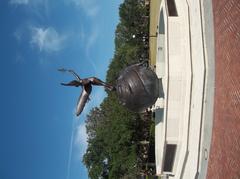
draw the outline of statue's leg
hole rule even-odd
[[[81,85],[77,80],[74,80],[68,83],[61,83],[61,85],[68,86],[73,86],[77,87]]]
[[[115,89],[112,85],[106,83],[99,79],[95,77],[88,78],[88,80],[91,81],[91,84],[100,86],[104,86],[106,88],[111,91]]]

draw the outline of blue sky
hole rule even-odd
[[[88,112],[92,107],[100,104],[105,94],[104,89],[100,87],[94,87],[90,100],[79,119],[74,116],[75,105],[81,89],[59,86],[60,82],[67,82],[73,79],[72,75],[59,73],[56,69],[63,67],[73,69],[82,77],[96,76],[104,80],[107,68],[114,51],[114,31],[119,20],[118,13],[118,8],[122,0],[39,0],[0,0],[0,19],[1,23],[0,34],[0,61],[1,97],[0,140],[1,144],[0,151],[0,179],[82,179],[87,178],[87,172],[81,161],[87,145],[84,121]]]

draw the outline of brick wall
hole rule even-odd
[[[240,0],[213,0],[214,27],[215,35],[215,62],[216,64],[215,97],[213,132],[207,178],[210,179],[240,179]]]

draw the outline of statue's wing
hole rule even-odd
[[[88,102],[90,93],[91,93],[91,87],[92,89],[91,85],[87,86],[87,87],[85,86],[83,87],[82,92],[79,98],[77,103],[76,114],[78,116],[80,115],[84,108],[86,103]]]
[[[72,70],[68,70],[68,72],[72,73],[75,77],[76,79],[81,80],[81,79],[78,74],[74,71]]]
[[[63,72],[68,72],[74,75],[77,80],[81,80],[81,79],[77,73],[73,70],[68,70],[64,68],[60,68],[59,70],[58,68],[58,71]]]

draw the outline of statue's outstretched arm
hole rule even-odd
[[[58,69],[58,71],[65,72],[69,72],[74,75],[76,79],[80,81],[81,79],[77,73],[72,70],[66,70],[68,69],[60,68],[62,69]]]
[[[74,80],[68,83],[61,83],[61,85],[66,86],[75,86],[76,87],[81,86],[81,83],[78,82],[80,81]]]
[[[104,86],[106,88],[111,91],[115,90],[114,86],[111,85],[106,83],[99,79],[95,77],[91,77],[87,79],[91,82],[91,84],[100,86]]]

